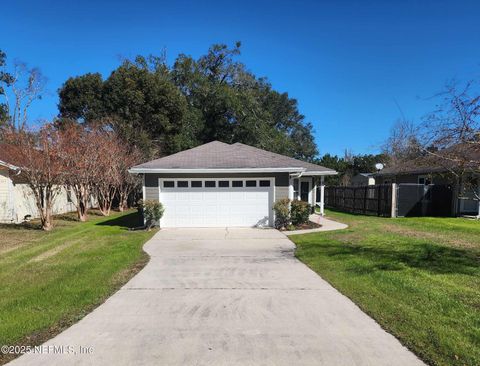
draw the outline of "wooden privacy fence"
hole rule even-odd
[[[392,185],[369,185],[371,186],[349,187],[333,186],[329,187],[325,187],[325,206],[331,208],[347,212],[369,215],[373,215],[387,217],[391,217],[392,213]]]

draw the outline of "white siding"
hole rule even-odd
[[[24,221],[26,216],[30,216],[30,218],[38,218],[38,212],[34,196],[32,191],[27,184],[18,183],[14,185],[7,169],[0,169],[0,223],[19,223]],[[59,214],[74,211],[76,209],[74,204],[75,196],[71,195],[73,202],[69,202],[66,188],[61,188],[60,193],[55,197],[53,208],[53,214]]]
[[[16,206],[16,222],[23,222],[25,218],[29,214],[32,218],[36,218],[39,216],[34,195],[28,184],[16,184],[14,190]],[[75,209],[73,202],[68,202],[67,193],[66,188],[61,188],[60,193],[55,198],[53,208],[53,214],[59,214],[74,211]],[[70,195],[73,201],[75,199],[74,195]]]
[[[6,169],[0,169],[0,222],[9,223],[15,220],[13,202],[12,191],[12,184],[11,180],[9,176],[9,171]]]

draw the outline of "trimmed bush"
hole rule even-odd
[[[149,230],[153,227],[159,225],[159,220],[163,217],[164,209],[163,205],[159,202],[150,200],[147,200],[143,202],[142,201],[141,206],[145,222],[146,229]]]
[[[297,200],[295,200],[291,202],[290,209],[290,215],[291,221],[294,226],[303,224],[308,223],[311,210],[311,206],[307,203],[303,201]]]
[[[275,227],[278,229],[286,228],[290,223],[290,200],[288,199],[281,199],[276,201],[273,207],[273,209],[275,213]]]

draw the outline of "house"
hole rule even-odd
[[[432,154],[428,154],[387,167],[374,175],[378,184],[387,184],[394,183],[402,185],[416,184],[425,185],[437,185],[446,186],[450,188],[452,192],[452,211],[454,215],[479,215],[480,206],[478,198],[480,197],[480,171],[478,166],[480,159],[480,153],[470,147],[465,148],[464,146],[457,145],[451,148],[439,151]]]
[[[132,167],[129,172],[143,175],[143,199],[159,201],[165,206],[165,212],[161,222],[161,227],[213,227],[236,226],[273,226],[274,222],[273,204],[277,200],[285,198],[302,200],[312,205],[319,204],[323,213],[323,198],[316,195],[317,184],[322,187],[320,196],[323,194],[324,176],[337,174],[334,170],[243,144],[239,143],[229,144],[217,141],[209,143],[165,157]]]
[[[352,177],[351,181],[351,185],[354,186],[358,186],[375,185],[375,178],[373,173],[360,173]]]
[[[3,145],[0,145],[0,223],[19,223],[29,219],[39,217],[33,193],[23,178],[21,169],[14,164],[15,159],[8,155]],[[73,200],[76,198],[70,193],[66,187],[62,187],[54,202],[53,213],[59,214],[76,210]]]

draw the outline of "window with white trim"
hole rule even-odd
[[[188,183],[190,182],[186,181],[177,181],[177,187],[180,188],[188,188],[189,184]]]
[[[228,188],[230,185],[230,181],[224,180],[222,180],[218,182],[219,189],[220,188]]]
[[[183,179],[161,180],[161,187],[166,189],[171,188],[190,188],[194,189],[203,188],[221,188],[225,189],[232,188],[232,189],[239,188],[267,188],[273,186],[273,181],[268,178],[263,178],[253,179],[249,178],[241,179],[236,178],[230,179],[231,178],[205,179],[187,179]],[[298,186],[298,179],[297,181],[297,188]]]

